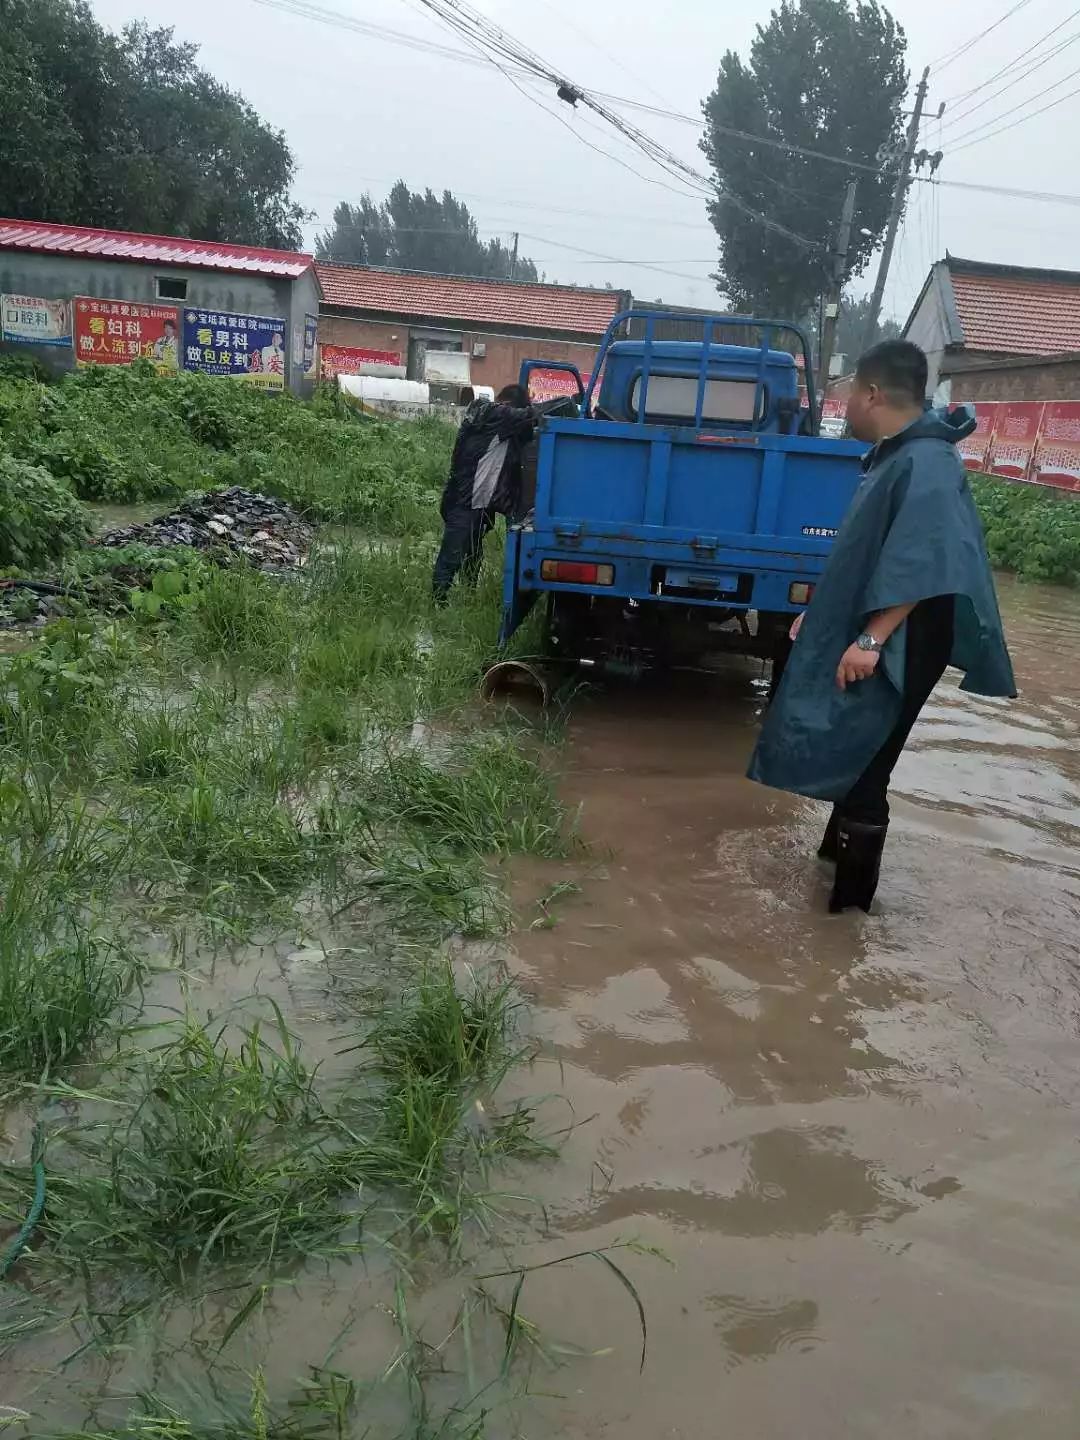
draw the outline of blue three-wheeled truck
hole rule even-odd
[[[521,519],[509,527],[505,558],[502,642],[507,642],[540,598],[546,603],[545,647],[550,657],[585,665],[635,671],[655,667],[710,668],[723,651],[771,659],[775,683],[787,658],[791,617],[806,606],[858,483],[863,444],[819,437],[811,358],[806,337],[795,325],[745,318],[631,310],[615,316],[602,342],[587,391],[576,370],[578,401],[542,418],[534,453],[527,461]],[[700,341],[656,339],[656,329],[667,320],[701,329]],[[801,346],[806,393],[800,398],[800,367],[790,351],[774,346],[785,333]],[[551,360],[524,364],[522,385],[534,368],[552,369]],[[732,344],[733,337],[758,343]]]

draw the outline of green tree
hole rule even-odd
[[[316,249],[320,258],[349,263],[390,266],[404,269],[494,278],[510,278],[513,252],[497,238],[482,240],[470,210],[447,189],[440,197],[431,190],[411,192],[403,180],[397,182],[381,205],[366,193],[356,206],[343,201],[333,211],[333,226],[317,238]],[[534,262],[520,255],[513,267],[515,279],[535,282],[538,277]]]
[[[197,238],[298,248],[304,212],[289,198],[295,163],[282,133],[264,124],[245,100],[197,66],[197,46],[174,43],[172,30],[132,25],[116,36],[98,24],[84,0],[0,0],[0,133],[3,137],[3,164],[0,168],[0,213],[9,217],[187,235]]]
[[[879,318],[873,335],[867,341],[865,331],[870,309],[870,295],[856,298],[850,294],[844,294],[842,301],[836,336],[834,355],[845,355],[848,367],[852,369],[862,350],[882,341],[900,337],[902,326],[892,317]],[[816,304],[805,316],[801,325],[812,340],[815,358],[818,350],[819,309]]]
[[[711,164],[720,195],[708,208],[720,241],[720,264],[715,280],[737,309],[784,318],[805,313],[825,286],[847,182],[854,174],[858,182],[855,217],[846,279],[864,269],[885,231],[902,135],[902,103],[907,87],[904,33],[884,7],[871,0],[783,0],[765,27],[758,27],[747,64],[732,50],[722,58],[716,87],[703,106],[706,124],[702,147]],[[857,170],[732,136],[731,129],[844,158],[872,169]],[[748,215],[737,201],[813,243],[814,249],[795,243]]]
[[[870,310],[870,295],[857,299],[845,294],[843,301],[837,327],[836,353],[846,354],[849,366],[853,367],[863,349],[885,340],[899,338],[902,326],[893,317],[879,317],[872,336],[867,337],[865,332]]]

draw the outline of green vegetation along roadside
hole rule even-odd
[[[975,498],[984,524],[991,563],[997,568],[1015,572],[1021,579],[1074,586],[1080,583],[1080,500],[1074,495],[1049,488],[1024,484],[987,475],[977,475],[972,481]]]
[[[528,1200],[528,1163],[554,1153],[526,1102],[500,1098],[500,1082],[530,1047],[498,945],[513,924],[503,866],[515,854],[559,859],[576,845],[552,783],[558,736],[551,723],[477,708],[476,681],[494,650],[500,584],[494,555],[479,589],[434,612],[428,600],[439,491],[453,435],[444,426],[361,423],[329,402],[272,401],[225,382],[87,373],[55,386],[0,381],[0,458],[29,496],[6,562],[40,559],[87,584],[89,599],[0,662],[0,1246],[7,1274],[0,1282],[0,1427],[28,1435],[477,1436],[555,1353],[524,1316],[518,1240],[537,1241],[543,1222]],[[307,566],[282,576],[181,551],[169,558],[77,550],[87,525],[77,497],[141,498],[236,482],[285,496],[323,526]],[[437,1336],[415,1319],[436,1279],[456,1296]],[[20,1241],[42,1160],[48,1200],[25,1249]],[[351,1341],[369,1311],[385,1318],[381,1346]],[[495,1177],[508,1163],[520,1169],[508,1195]],[[110,607],[93,586],[113,580]]]

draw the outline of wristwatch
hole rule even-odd
[[[873,635],[865,632],[858,636],[855,642],[858,649],[865,652],[880,654],[882,647],[882,643],[875,639]]]

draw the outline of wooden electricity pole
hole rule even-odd
[[[818,394],[823,405],[828,382],[840,311],[842,291],[847,271],[847,263],[854,215],[857,181],[853,178],[848,181],[833,259],[833,270],[828,291],[825,298],[824,315],[819,360]]]
[[[916,149],[924,105],[927,98],[929,70],[929,66],[923,72],[916,96],[916,101],[907,132],[905,145],[901,160],[879,268],[863,335],[863,349],[872,344],[879,318],[897,234],[908,192],[912,182],[912,164]]]

